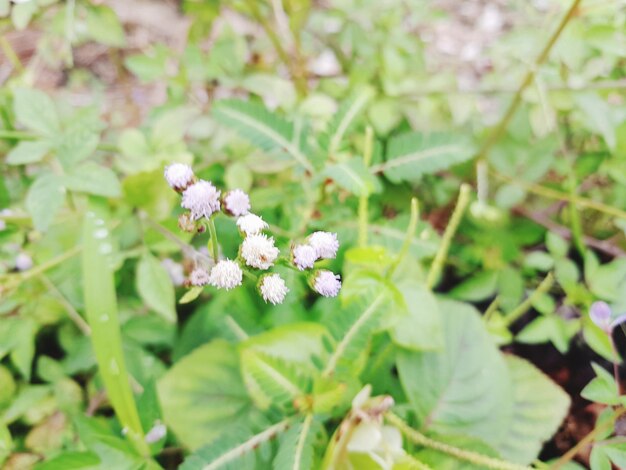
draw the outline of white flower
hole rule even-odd
[[[33,261],[31,257],[25,253],[19,253],[15,259],[15,268],[19,271],[25,271],[33,267]]]
[[[189,279],[190,283],[194,286],[203,286],[209,283],[209,274],[207,270],[203,268],[198,267],[193,270],[190,275]]]
[[[319,270],[316,275],[313,286],[314,290],[320,294],[325,297],[335,297],[338,295],[341,285],[340,276],[335,274],[330,271],[326,270]]]
[[[145,441],[149,444],[155,443],[164,438],[167,434],[167,427],[158,420],[156,420],[153,427],[151,428],[145,436]]]
[[[209,218],[215,212],[220,211],[220,203],[219,199],[220,193],[209,181],[200,180],[187,188],[183,193],[181,205],[184,208],[190,210],[192,218],[196,220],[204,217]]]
[[[335,258],[339,247],[339,243],[337,239],[337,234],[328,232],[318,231],[311,234],[308,238],[308,242],[316,251],[318,258],[323,259],[330,259]]]
[[[263,230],[268,228],[268,225],[261,217],[251,213],[240,217],[239,217],[236,223],[238,227],[241,231],[247,235],[254,235],[259,233]]]
[[[297,245],[292,249],[293,261],[300,271],[305,269],[312,268],[314,264],[317,259],[317,255],[315,249],[309,245]]]
[[[217,288],[229,290],[242,284],[243,273],[239,265],[234,261],[226,259],[218,262],[211,270],[209,279],[209,283],[213,286]]]
[[[181,191],[187,188],[191,184],[192,184],[195,178],[193,171],[189,165],[179,163],[175,163],[165,167],[164,175],[167,182],[174,190]]]
[[[224,198],[224,207],[227,213],[234,216],[243,216],[249,213],[250,207],[250,203],[249,196],[243,191],[239,189],[229,191]]]
[[[269,302],[275,305],[282,303],[286,295],[289,291],[283,279],[277,274],[270,274],[262,277],[259,287],[262,296],[265,302]]]
[[[246,262],[246,264],[252,267],[265,270],[272,266],[279,254],[279,250],[274,245],[274,239],[263,234],[257,234],[246,237],[241,246],[241,255]]]

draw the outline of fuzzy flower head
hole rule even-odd
[[[249,213],[240,217],[239,217],[236,223],[240,231],[247,235],[254,235],[258,234],[263,230],[268,228],[268,225],[261,217],[251,213]]]
[[[224,208],[227,214],[234,216],[243,216],[249,213],[250,207],[250,200],[248,195],[243,191],[239,189],[235,189],[226,193],[224,197],[223,202]]]
[[[333,273],[327,270],[319,270],[316,275],[313,282],[313,288],[316,292],[325,297],[335,297],[338,295],[341,285],[340,276]]]
[[[209,274],[207,270],[199,267],[194,269],[191,273],[189,278],[189,282],[194,286],[203,286],[209,283]]]
[[[219,261],[211,270],[209,278],[209,284],[217,288],[229,290],[242,284],[243,273],[239,265],[234,261],[228,259]]]
[[[175,163],[165,167],[164,176],[170,187],[179,192],[184,190],[195,181],[195,177],[193,171],[189,165],[179,163]]]
[[[315,250],[318,258],[323,259],[331,259],[335,258],[339,247],[339,244],[336,233],[318,231],[311,234],[308,238],[308,242]]]
[[[270,274],[262,276],[259,285],[259,289],[262,297],[266,303],[270,303],[274,305],[281,304],[289,290],[286,285],[284,280],[277,274]]]
[[[306,245],[298,245],[293,248],[292,253],[292,257],[294,265],[301,271],[307,269],[312,268],[314,264],[317,259],[317,255],[315,250],[312,246],[304,244]]]
[[[241,246],[241,257],[245,260],[247,265],[256,268],[264,270],[269,269],[277,258],[279,254],[279,250],[274,245],[274,239],[263,234],[255,234],[246,237]]]
[[[203,217],[210,218],[213,213],[220,210],[220,191],[215,188],[211,182],[200,180],[190,186],[183,192],[181,206],[191,212],[191,216],[195,221]]]

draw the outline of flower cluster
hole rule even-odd
[[[263,232],[269,229],[269,225],[259,216],[251,212],[250,198],[242,189],[234,189],[224,194],[209,181],[198,179],[189,165],[175,163],[166,167],[164,173],[165,178],[170,187],[182,195],[181,208],[188,210],[179,217],[179,226],[182,230],[190,232],[203,232],[211,228],[211,237],[216,237],[212,219],[215,214],[222,212],[228,216],[237,218],[236,224],[243,239],[236,259],[218,259],[217,245],[215,245],[214,259],[202,264],[197,262],[185,285],[199,287],[210,285],[216,288],[229,290],[242,285],[244,275],[258,279],[257,290],[266,303],[276,305],[283,302],[289,290],[285,282],[278,273],[263,273],[257,277],[256,270],[267,271],[280,262],[300,271],[309,271],[308,278],[309,284],[314,291],[325,297],[336,297],[341,287],[340,276],[324,269],[314,270],[315,261],[335,258],[339,247],[337,234],[319,231],[310,234],[305,243],[293,245],[290,261],[280,257],[280,251],[275,245],[275,239]],[[211,244],[216,244],[218,240],[211,240]]]

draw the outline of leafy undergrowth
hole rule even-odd
[[[623,97],[626,14],[617,2],[552,1],[503,6],[497,2],[400,1],[310,2],[306,0],[181,2],[180,11],[167,2],[0,1],[0,153],[0,467],[8,469],[224,469],[329,470],[626,468],[625,415],[620,352],[625,351],[626,273],[626,105]]]

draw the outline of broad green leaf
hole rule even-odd
[[[292,140],[294,135],[293,126],[289,123],[276,115],[271,113],[261,106],[255,103],[233,100],[223,100],[216,103],[213,107],[213,115],[216,120],[235,129],[241,136],[249,140],[255,145],[267,152],[276,151],[283,151],[287,153],[300,165],[309,171],[313,171],[313,166],[301,149]]]
[[[326,168],[322,174],[324,177],[332,179],[342,188],[358,196],[365,196],[382,191],[382,187],[377,178],[368,171],[360,157],[355,157],[347,161],[331,165]]]
[[[82,192],[99,196],[110,197],[119,197],[121,194],[121,186],[115,173],[110,169],[97,164],[93,162],[87,162],[72,169],[64,176],[63,181],[66,188],[73,191]]]
[[[94,470],[102,468],[100,459],[95,452],[87,451],[66,451],[53,458],[45,461],[37,465],[36,470],[56,470],[60,469],[69,470]]]
[[[8,153],[6,157],[6,163],[13,165],[19,165],[32,163],[40,161],[50,151],[51,147],[50,143],[45,141],[22,141]]]
[[[196,349],[176,363],[159,381],[157,386],[165,423],[170,427],[185,446],[194,449],[209,443],[221,435],[239,426],[245,426],[249,421],[252,409],[250,400],[240,374],[238,354],[235,347],[223,340],[216,340]]]
[[[146,253],[141,258],[137,266],[136,283],[137,290],[145,304],[166,320],[173,323],[176,322],[175,295],[173,284],[166,270],[160,262],[151,253]]]
[[[464,136],[460,135],[434,133],[430,134],[409,133],[390,139],[388,146],[385,163],[371,167],[372,172],[381,172],[393,182],[408,181],[419,181],[423,175],[436,173],[468,160],[473,156],[474,149],[469,141]]]
[[[439,301],[439,309],[442,317],[445,339],[445,347],[439,351],[431,352],[398,351],[397,363],[399,376],[407,397],[416,415],[421,430],[445,434],[461,434],[481,439],[488,444],[497,443],[510,425],[512,409],[510,403],[511,383],[505,361],[493,343],[477,311],[466,304],[449,301]]]
[[[124,62],[126,67],[143,82],[149,82],[164,76],[166,73],[166,66],[170,53],[167,47],[160,45],[156,45],[152,50],[127,57]]]
[[[83,239],[82,268],[84,299],[88,322],[92,330],[91,341],[98,365],[107,393],[108,398],[112,405],[121,424],[128,429],[127,436],[139,452],[146,453],[147,447],[131,388],[123,353],[120,326],[118,317],[117,302],[113,273],[111,267],[111,242],[106,222],[94,212],[88,211],[83,222]]]
[[[430,448],[423,448],[414,456],[421,462],[428,465],[434,470],[486,470],[482,464],[469,463],[468,461],[457,459],[450,455]],[[436,439],[450,445],[488,457],[498,458],[500,457],[495,450],[484,442],[478,439],[465,436],[455,435],[448,435],[444,436],[432,436]]]
[[[495,295],[497,289],[498,277],[498,271],[484,271],[471,276],[470,278],[458,284],[451,290],[449,294],[451,298],[472,302],[476,302],[485,300]]]
[[[551,380],[529,362],[515,356],[507,355],[505,357],[512,383],[513,414],[509,425],[499,441],[494,446],[505,459],[522,464],[527,465],[536,459],[545,441],[549,440],[558,429],[567,414],[570,404],[570,397]]]
[[[64,202],[66,190],[62,184],[61,177],[51,174],[46,174],[36,179],[31,186],[26,197],[25,205],[33,220],[34,225],[37,230],[44,231],[49,227]]]
[[[170,190],[164,180],[162,170],[158,170],[148,173],[139,173],[128,176],[123,180],[123,188],[125,201],[131,206],[135,208],[139,208],[145,211],[155,220],[160,221],[169,218],[174,201],[179,200],[179,196],[175,192]]]
[[[241,353],[241,369],[243,378],[251,398],[260,409],[267,409],[271,406],[286,408],[298,397],[303,395],[310,390],[310,385],[305,376],[298,372],[295,363],[276,358],[251,349],[244,349]]]
[[[116,13],[109,7],[102,5],[94,5],[87,8],[87,27],[89,34],[95,41],[108,46],[121,47],[125,46],[125,37],[124,30]]]
[[[29,129],[50,137],[56,137],[60,132],[60,125],[59,120],[55,106],[50,97],[42,91],[34,89],[17,89],[14,93],[14,110],[17,120]],[[17,7],[23,7],[34,2],[27,3],[14,6],[14,12]]]
[[[279,448],[273,463],[274,470],[311,470],[313,463],[313,447],[315,435],[319,427],[319,423],[315,421],[312,414],[309,414],[301,421],[291,426],[287,432],[285,432],[280,441]]]
[[[443,329],[438,303],[431,291],[424,286],[411,280],[398,282],[397,288],[402,294],[407,311],[407,315],[402,316],[389,332],[395,344],[413,350],[429,350],[442,348],[444,344]]]
[[[608,103],[596,93],[586,92],[588,93],[577,93],[574,97],[576,103],[582,112],[581,115],[587,127],[593,131],[600,133],[604,139],[607,145],[611,149],[615,149],[616,143],[616,138],[615,129],[617,123],[613,122],[612,115],[612,110]]]

